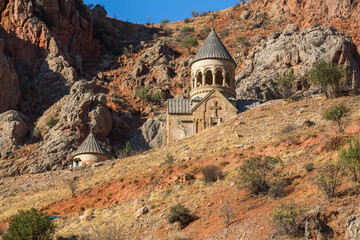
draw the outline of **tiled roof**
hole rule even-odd
[[[173,114],[191,114],[191,100],[189,99],[169,99],[168,102],[168,113]]]
[[[89,153],[90,154],[94,153],[101,154],[108,156],[108,154],[102,147],[96,139],[92,133],[90,133],[83,143],[82,143],[73,155],[73,157],[77,156],[77,155]]]
[[[228,51],[219,38],[214,29],[213,29],[205,41],[200,49],[191,63],[192,64],[197,61],[203,59],[224,59],[229,60],[235,63],[234,59],[232,57]]]

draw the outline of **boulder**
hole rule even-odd
[[[269,100],[283,97],[274,84],[278,76],[293,69],[295,75],[302,77],[311,69],[316,62],[323,61],[345,65],[347,68],[347,78],[339,85],[343,87],[342,91],[352,93],[357,93],[360,85],[360,71],[359,66],[360,58],[357,52],[357,48],[350,38],[337,31],[332,27],[312,27],[298,32],[296,25],[290,24],[285,29],[283,33],[275,33],[269,36],[266,41],[261,42],[261,46],[254,48],[247,57],[241,72],[236,78],[236,85],[237,97],[243,99]],[[319,92],[319,89],[308,89],[309,84],[304,80],[298,82],[297,90],[305,96]]]
[[[149,118],[143,125],[140,130],[135,131],[132,136],[130,142],[133,149],[139,149],[158,148],[165,144],[167,139],[166,118],[166,114],[164,113],[160,115],[153,118]]]
[[[21,144],[23,139],[29,131],[29,119],[21,113],[13,110],[11,110],[0,114],[0,133],[1,131],[0,140],[0,157],[7,156],[9,152],[11,152],[17,145]]]
[[[148,208],[146,207],[140,207],[142,208],[138,209],[134,215],[135,218],[138,218],[142,216],[143,215],[144,215],[149,212]]]
[[[245,10],[241,15],[241,19],[245,20],[249,18],[250,14],[251,13],[247,10]]]
[[[356,240],[360,239],[360,214],[356,214],[358,215],[354,215],[347,218],[346,223],[346,231],[345,240]]]

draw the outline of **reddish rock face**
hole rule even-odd
[[[85,7],[80,14],[73,1],[63,0],[56,0],[46,1],[45,9],[52,19],[52,24],[41,22],[36,15],[36,11],[41,7],[39,4],[24,0],[9,0],[6,4],[3,0],[0,4],[1,19],[0,23],[7,38],[11,38],[7,43],[7,52],[10,56],[14,57],[16,62],[35,59],[40,57],[44,57],[46,52],[49,48],[50,37],[54,37],[61,50],[65,50],[73,55],[81,55],[84,59],[98,55],[100,52],[100,46],[97,41],[93,38],[93,26],[90,14]]]

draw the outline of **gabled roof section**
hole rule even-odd
[[[238,109],[225,97],[222,93],[215,89],[214,89],[206,95],[201,101],[192,108],[192,112],[194,112],[197,108],[211,97],[214,93],[218,93],[223,99],[229,102],[234,109],[238,111]]]
[[[236,64],[234,60],[220,39],[214,29],[212,29],[211,33],[210,33],[200,49],[191,63],[191,65],[195,62],[199,60],[206,59],[223,59],[231,61]]]
[[[108,156],[108,154],[102,147],[96,139],[92,133],[90,133],[84,141],[75,152],[73,155],[73,158],[78,155],[83,154],[100,154]]]
[[[171,114],[191,114],[191,100],[189,99],[169,99],[168,102],[168,113]]]

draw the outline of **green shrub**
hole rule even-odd
[[[167,219],[169,223],[173,223],[177,222],[180,223],[181,227],[185,227],[187,225],[192,221],[192,217],[190,214],[190,210],[181,204],[179,203],[175,205],[170,207],[170,210],[168,216],[167,214]]]
[[[171,164],[175,162],[175,160],[174,156],[169,153],[167,153],[165,157],[165,163],[167,164]]]
[[[181,46],[188,49],[189,52],[191,52],[191,48],[193,47],[197,47],[198,46],[198,42],[196,38],[190,37],[188,37],[181,40]]]
[[[222,172],[220,168],[216,166],[212,165],[208,165],[203,168],[202,169],[203,180],[208,183],[215,182],[220,179],[222,178]]]
[[[49,240],[53,239],[52,237],[55,232],[55,224],[50,220],[48,215],[39,211],[34,208],[29,209],[31,210],[19,210],[17,214],[10,218],[8,231],[1,237],[5,240],[34,240],[38,239],[45,240]]]
[[[339,89],[339,84],[340,82],[346,75],[345,69],[336,64],[328,63],[324,61],[320,61],[320,62],[314,64],[313,68],[310,70],[308,74],[310,81],[317,85],[321,87],[327,98],[332,97],[336,97]]]
[[[295,82],[297,78],[294,73],[292,69],[291,71],[285,72],[276,79],[275,84],[276,89],[279,91],[283,98],[288,98],[293,94],[293,90],[294,82]]]
[[[344,128],[344,125],[343,118],[347,116],[349,111],[350,111],[349,108],[347,108],[345,104],[340,104],[332,106],[328,109],[327,109],[325,113],[323,113],[322,117],[324,120],[336,122],[338,126],[338,132],[343,132]]]
[[[319,168],[317,175],[317,180],[316,182],[319,189],[323,191],[327,198],[328,199],[334,198],[336,195],[337,191],[341,185],[342,180],[341,173],[342,167],[340,163],[336,162],[328,162]]]
[[[90,8],[82,2],[84,1],[82,0],[76,0],[74,1],[75,7],[79,12],[81,16],[88,20],[90,20],[91,15],[90,10]]]
[[[268,194],[274,198],[274,199],[284,197],[285,195],[285,189],[288,185],[288,183],[287,182],[283,180],[279,180],[271,184],[269,189]]]
[[[269,156],[260,156],[258,157],[254,157],[250,159],[246,160],[242,166],[240,166],[240,181],[245,184],[248,185],[254,194],[262,193],[266,193],[269,189],[269,183],[270,179],[274,176],[274,171],[275,169],[281,161],[277,158]]]
[[[314,169],[314,163],[306,163],[308,164],[304,164],[303,167],[307,172],[312,172]]]
[[[141,88],[136,88],[135,91],[135,96],[139,98],[144,101],[145,100],[147,100],[148,96],[148,89],[145,87],[139,87]]]
[[[195,28],[193,27],[184,26],[181,31],[183,32],[181,33],[191,33],[195,31]]]
[[[154,104],[161,105],[162,101],[165,99],[165,95],[162,91],[158,91],[154,93],[153,93],[150,98],[151,98],[151,100]]]
[[[52,15],[47,12],[46,7],[43,1],[40,1],[39,4],[35,5],[34,11],[34,15],[39,18],[42,22],[44,22],[46,26],[50,29],[52,29],[54,25],[54,21],[52,17]]]
[[[211,28],[209,27],[207,27],[202,31],[207,34],[211,32]]]
[[[97,18],[99,19],[95,19],[93,23],[94,27],[94,37],[107,47],[109,48],[114,46],[116,42],[117,37],[117,33],[116,29],[110,21],[109,21],[105,18]]]
[[[241,42],[244,43],[245,41],[245,37],[239,36],[237,36],[236,39],[237,42]]]
[[[360,181],[359,177],[360,163],[360,143],[359,138],[356,138],[351,140],[348,147],[347,148],[343,148],[341,149],[339,154],[339,158],[341,162],[344,166],[350,173],[352,175],[352,179],[355,183]]]
[[[130,155],[131,147],[131,145],[129,141],[127,141],[125,146],[122,150],[122,155],[125,156],[125,157]]]
[[[47,126],[51,128],[55,126],[59,121],[59,119],[56,119],[52,118],[47,122]]]
[[[295,203],[292,201],[288,201],[290,202],[281,202],[279,206],[275,209],[272,215],[271,220],[276,224],[280,231],[284,233],[292,236],[296,236],[304,233],[304,231],[303,226],[301,226],[303,210]]]

